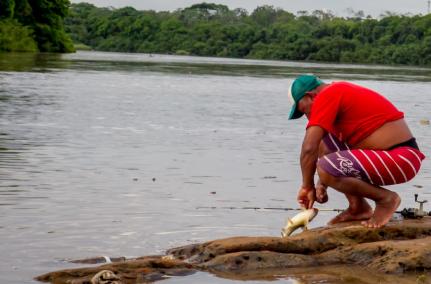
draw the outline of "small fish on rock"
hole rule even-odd
[[[175,259],[174,255],[170,254],[168,255],[166,255],[162,257],[162,261],[163,260],[171,261],[169,260],[175,260]]]
[[[119,277],[113,272],[109,270],[104,270],[100,271],[91,278],[91,284],[122,284]]]
[[[281,233],[282,237],[286,237],[291,235],[295,230],[302,227],[304,231],[305,230],[309,229],[307,227],[310,221],[312,221],[314,217],[318,214],[318,210],[317,208],[313,208],[311,209],[303,210],[292,218],[288,218],[287,222]]]

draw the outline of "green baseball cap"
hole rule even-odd
[[[306,75],[301,75],[294,80],[289,89],[288,95],[293,105],[288,119],[295,119],[300,118],[304,114],[297,109],[297,103],[304,97],[307,92],[311,91],[319,86],[324,83],[316,76],[311,74],[304,74]]]

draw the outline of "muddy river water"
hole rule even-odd
[[[191,57],[92,52],[80,52],[64,55],[0,54],[0,283],[36,283],[32,277],[50,271],[77,266],[66,260],[98,256],[120,256],[131,257],[161,253],[172,247],[232,236],[278,236],[287,216],[296,213],[273,210],[252,210],[245,207],[297,207],[295,199],[300,180],[298,157],[306,120],[287,121],[289,106],[287,88],[293,77],[301,73],[315,73],[326,81],[348,80],[375,89],[387,97],[403,111],[421,149],[427,156],[431,156],[431,69],[423,68],[222,59]],[[417,177],[408,183],[391,187],[402,196],[401,208],[414,206],[414,193],[431,202],[431,159],[426,159]],[[201,272],[185,278],[173,278],[163,283],[231,283],[237,281],[217,278]],[[331,190],[329,202],[319,208],[344,208],[347,204],[341,195]],[[323,226],[335,213],[322,211],[312,223],[312,227]],[[294,278],[280,276],[280,283],[295,283]]]

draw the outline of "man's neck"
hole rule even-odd
[[[318,93],[328,86],[329,85],[331,84],[324,83],[320,85],[315,89],[316,93]]]

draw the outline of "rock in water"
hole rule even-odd
[[[105,263],[118,262],[124,261],[127,259],[124,257],[114,257],[102,256],[98,256],[100,257],[96,257],[81,259],[70,260],[71,263],[82,264],[101,264]]]
[[[62,270],[39,276],[35,280],[60,284],[81,284],[88,283],[95,274],[102,270],[112,271],[119,279],[115,281],[126,284],[152,282],[174,276],[187,276],[199,270],[209,272],[223,278],[246,280],[275,279],[281,275],[299,280],[303,282],[356,283],[431,283],[431,216],[416,220],[392,221],[382,228],[372,229],[361,226],[359,222],[352,222],[308,230],[296,235],[284,238],[276,237],[235,237],[217,240],[170,249],[162,256],[148,256],[95,267]]]

